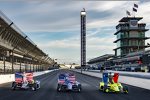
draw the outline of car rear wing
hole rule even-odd
[[[17,83],[21,83],[23,80],[23,75],[20,73],[15,73],[15,82]]]
[[[25,75],[28,82],[29,80],[29,82],[33,80],[33,73],[25,73]]]
[[[68,79],[70,82],[75,83],[76,80],[75,76],[69,76]]]
[[[118,83],[119,73],[113,73],[113,76],[111,72],[110,76],[108,72],[104,72],[106,73],[103,73],[103,75],[102,79],[105,84],[108,84],[106,83],[111,82]]]
[[[66,74],[60,74],[58,77],[58,83],[65,83],[66,76],[64,75]]]
[[[102,79],[105,84],[109,83],[108,82],[108,73],[106,71],[104,74],[103,72],[103,76]]]
[[[114,73],[113,80],[115,83],[118,83],[119,73]]]

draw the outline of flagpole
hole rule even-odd
[[[134,18],[135,16],[135,12],[132,8],[132,12]]]
[[[134,2],[133,8],[134,9],[135,5],[135,4]],[[135,12],[133,9],[134,14],[134,18],[135,16]]]
[[[128,17],[132,15],[130,13],[127,9],[126,11],[126,16]]]

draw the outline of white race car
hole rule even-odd
[[[66,73],[64,74],[60,74],[58,80],[57,90],[58,92],[63,91],[69,90],[74,91],[81,92],[81,84],[75,80],[75,75],[70,73]]]
[[[40,89],[40,81],[35,80],[37,81],[35,81],[33,78],[33,73],[15,73],[15,80],[12,84],[11,88],[13,89],[11,90],[16,90],[17,88],[22,89],[31,89],[35,91],[38,89]]]

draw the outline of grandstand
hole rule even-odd
[[[8,73],[20,72],[27,71],[40,71],[48,69],[48,67],[53,66],[53,65],[55,62],[35,44],[32,40],[17,27],[1,10],[0,12],[0,72],[1,74]]]

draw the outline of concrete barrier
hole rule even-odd
[[[0,75],[0,84],[11,82],[15,80],[15,75],[13,74],[7,74],[5,75]],[[48,70],[39,72],[34,72],[33,75],[34,77],[39,76],[44,74],[49,73],[53,71],[56,71],[56,69],[52,70]]]
[[[120,74],[119,78],[118,82],[119,80],[119,82],[134,86],[146,89],[150,90],[150,79],[146,79],[134,77],[126,76],[121,76]],[[102,78],[102,73],[98,73],[87,71],[81,71],[83,72],[82,73],[87,75],[96,77],[101,78]],[[78,73],[82,72],[79,70],[73,70],[71,71],[80,72]]]
[[[116,72],[120,74],[122,76],[126,76],[133,77],[146,79],[150,79],[150,73],[140,72],[130,72],[120,71],[116,71],[108,70],[108,72],[114,72],[112,73]],[[100,70],[86,70],[90,72],[100,73]]]
[[[0,84],[7,83],[15,80],[15,78],[14,74],[8,74],[6,75],[0,75]]]
[[[37,76],[48,73],[58,70],[59,69],[52,69],[54,70],[49,70],[38,72],[34,72],[33,75],[34,77]]]

